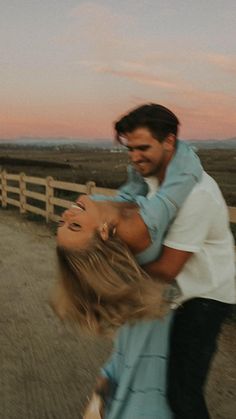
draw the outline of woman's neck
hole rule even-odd
[[[139,213],[139,208],[137,204],[131,203],[121,203],[106,201],[108,202],[100,202],[100,206],[103,216],[103,220],[111,227],[116,228],[116,233],[119,237],[119,238],[125,242],[133,254],[139,253],[144,250],[150,245],[151,241],[148,230]]]
[[[139,207],[135,204],[122,204],[117,207],[119,212],[118,221],[116,227],[118,236],[125,242],[133,254],[136,254],[146,249],[150,245],[151,241],[148,230],[139,213]]]

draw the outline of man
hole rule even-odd
[[[158,261],[146,266],[147,273],[167,281],[175,283],[181,293],[176,302],[181,305],[176,309],[171,335],[168,386],[169,402],[176,419],[210,419],[203,395],[204,386],[212,357],[215,351],[217,339],[222,323],[227,315],[231,304],[235,303],[234,262],[234,252],[233,239],[230,232],[226,205],[218,187],[213,179],[204,172],[202,178],[193,188],[176,217],[165,238],[162,253]],[[180,144],[177,138],[178,120],[171,111],[161,105],[152,104],[139,107],[123,117],[114,125],[118,141],[126,145],[129,151],[130,158],[135,170],[130,172],[130,180],[120,191],[120,198],[124,200],[136,200],[143,209],[144,221],[148,224],[155,209],[155,200],[149,200],[144,195],[148,195],[147,183],[151,195],[155,195],[155,189],[161,188],[172,161]],[[183,163],[188,167],[188,160]],[[168,221],[173,220],[173,215]]]

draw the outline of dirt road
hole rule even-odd
[[[96,372],[109,353],[110,346],[108,342],[85,337],[61,324],[55,317],[48,305],[48,297],[55,277],[56,267],[54,255],[54,236],[46,225],[28,221],[17,213],[0,209],[0,305],[1,309],[0,322],[0,419],[79,419],[87,396],[91,390]],[[219,342],[219,351],[214,361],[207,389],[208,401],[214,419],[234,419],[236,415],[236,400],[235,396],[236,380],[236,324],[226,324]]]

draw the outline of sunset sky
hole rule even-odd
[[[112,122],[129,109],[147,102],[155,102],[165,105],[175,112],[181,121],[180,137],[186,139],[224,139],[236,136],[236,0],[100,0],[89,1],[71,0],[0,0],[0,138],[33,137],[112,138]]]

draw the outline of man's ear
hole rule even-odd
[[[108,240],[109,236],[109,227],[107,222],[105,222],[100,226],[99,231],[99,233],[102,240],[104,241]]]
[[[163,142],[163,146],[164,150],[168,151],[166,152],[171,152],[175,150],[176,138],[177,137],[173,134],[171,133],[167,135]]]

